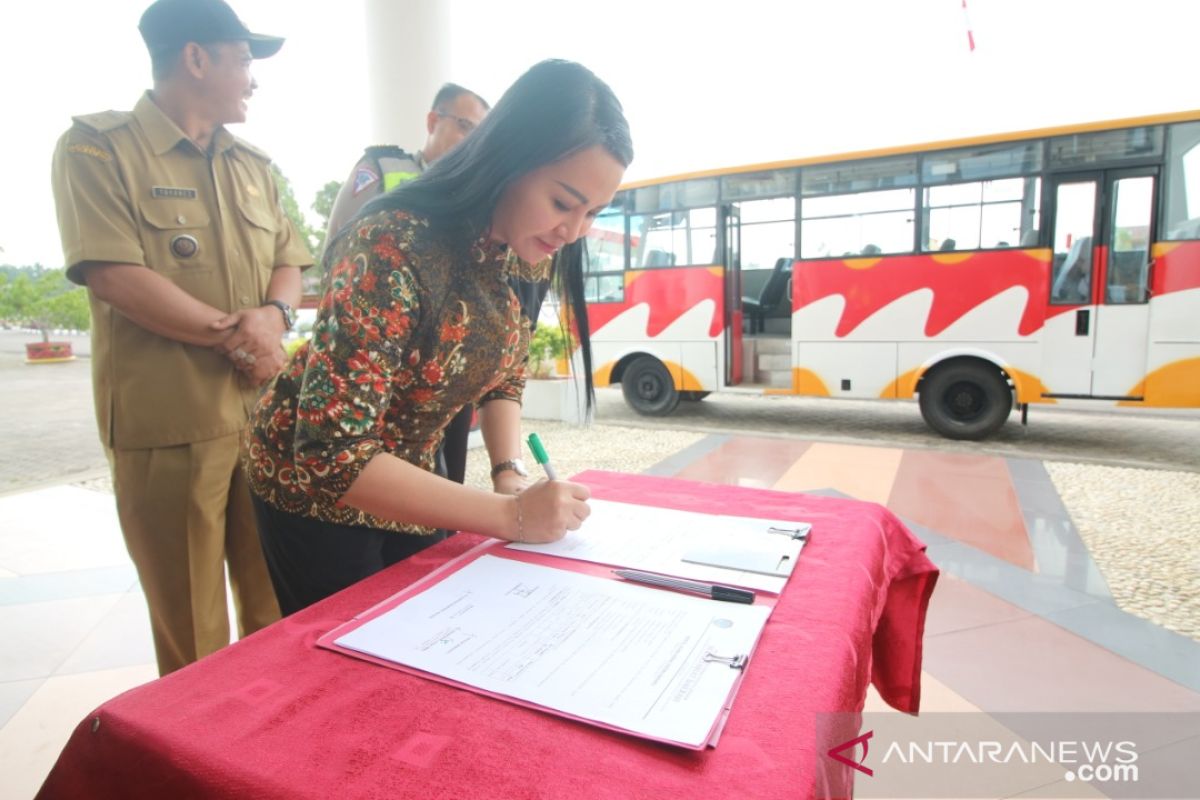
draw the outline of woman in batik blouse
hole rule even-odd
[[[513,85],[472,135],[418,178],[373,201],[331,242],[326,255],[327,276],[312,339],[295,353],[253,410],[243,455],[270,575],[284,614],[294,612],[436,542],[438,529],[469,530],[512,541],[549,542],[580,526],[588,512],[586,487],[563,480],[528,483],[514,470],[496,473],[493,493],[458,484],[436,475],[435,458],[444,428],[464,404],[478,404],[486,448],[494,466],[520,456],[520,406],[530,328],[507,278],[551,257],[558,293],[570,302],[583,352],[587,402],[592,405],[591,361],[582,291],[583,238],[597,213],[610,203],[633,154],[627,122],[612,90],[584,67],[564,60],[536,64]]]

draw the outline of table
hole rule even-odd
[[[717,749],[691,751],[654,743],[529,709],[315,647],[317,638],[484,540],[464,532],[175,673],[132,690],[102,705],[78,725],[37,797],[45,799],[73,797],[172,798],[562,798],[801,798],[825,793],[832,780],[851,780],[852,771],[830,760],[825,750],[838,742],[819,741],[815,727],[820,712],[861,711],[870,682],[893,707],[914,713],[919,709],[921,649],[926,608],[938,574],[919,541],[886,509],[877,504],[800,494],[589,470],[574,479],[589,485],[595,497],[698,511],[811,521],[814,532],[757,645]]]

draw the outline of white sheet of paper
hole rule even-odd
[[[702,747],[724,709],[739,671],[704,657],[749,655],[771,611],[768,607],[730,603],[486,555],[336,640],[336,644],[495,693],[654,738]]]
[[[805,541],[767,532],[767,527],[794,528],[801,523],[766,519],[707,514],[593,499],[588,502],[592,512],[579,530],[569,532],[558,542],[534,545],[509,544],[509,548],[717,583],[727,584],[779,594],[788,578],[682,561],[684,553],[701,548],[714,551],[769,550],[787,556],[793,568]]]

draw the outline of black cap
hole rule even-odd
[[[188,41],[203,44],[224,41],[247,41],[253,58],[267,58],[278,52],[284,42],[283,38],[252,33],[243,24],[229,5],[221,0],[157,0],[143,13],[138,28],[150,52],[181,49]]]

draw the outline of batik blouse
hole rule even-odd
[[[274,508],[330,522],[420,533],[430,529],[380,519],[338,502],[371,458],[386,452],[432,472],[445,427],[464,405],[502,398],[521,400],[530,327],[508,282],[510,274],[528,280],[537,269],[508,256],[507,247],[481,237],[475,240],[435,230],[426,219],[405,211],[385,210],[366,217],[334,242],[312,339],[297,350],[257,404],[251,418],[243,453],[251,490]]]

